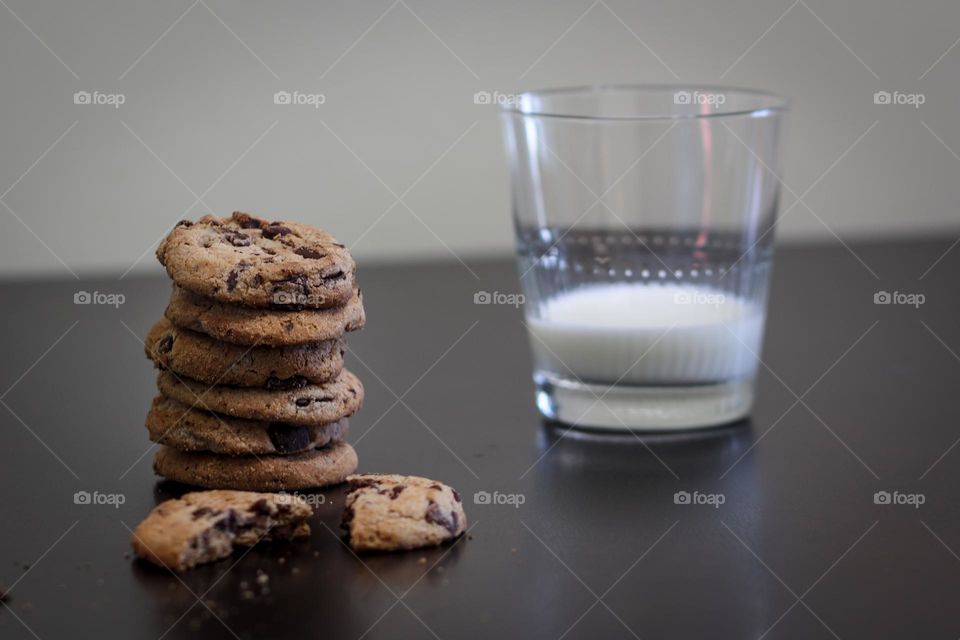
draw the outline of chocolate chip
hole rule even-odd
[[[263,279],[262,275],[258,273],[253,276],[251,283],[253,287],[259,287],[263,284]]]
[[[189,220],[181,220],[177,222],[175,226],[180,227],[188,228],[193,226],[193,222]]]
[[[301,407],[306,407],[311,404],[311,399],[308,397],[300,397],[302,398],[297,398],[295,402],[296,406]]]
[[[442,486],[437,483],[433,483],[428,487],[437,490],[442,490]]]
[[[265,498],[261,498],[253,503],[248,507],[248,511],[261,515],[271,515],[272,511],[271,507],[269,503]]]
[[[266,222],[244,213],[236,212],[233,215],[233,219],[238,223],[241,228],[252,229],[260,228],[266,225]]]
[[[326,257],[327,254],[319,251],[310,247],[303,246],[295,249],[294,253],[308,259],[320,259]]]
[[[369,478],[357,478],[349,480],[348,491],[355,491],[362,488],[379,486],[379,481]]]
[[[456,515],[452,513],[451,516],[444,514],[437,503],[430,499],[425,515],[425,519],[428,523],[440,525],[449,531],[451,535],[454,535],[457,529]]]
[[[166,335],[160,342],[157,347],[158,353],[168,353],[172,350],[174,339],[172,335]]]
[[[239,247],[245,247],[251,244],[251,237],[241,232],[231,230],[224,233],[224,239],[234,246]]]
[[[232,269],[229,273],[226,280],[227,290],[231,292],[234,291],[238,282],[239,272],[237,269]]]
[[[289,332],[293,330],[295,326],[293,322],[288,320],[284,323],[284,327],[285,331]]]
[[[461,497],[459,493],[456,490],[451,488],[454,498],[458,503],[461,502]]]
[[[216,523],[215,523],[214,528],[218,530],[230,533],[235,532],[239,523],[236,512],[231,509],[227,511],[227,515]]]
[[[275,223],[271,223],[263,228],[262,236],[268,239],[273,239],[277,237],[293,233],[289,228]]]
[[[272,390],[291,390],[300,389],[306,386],[309,382],[309,380],[303,376],[297,376],[283,379],[273,376],[269,377],[266,383],[266,388]]]
[[[311,442],[309,429],[304,426],[287,425],[279,423],[272,423],[268,429],[268,435],[275,448],[278,453],[291,453],[305,450],[309,447]]]
[[[202,517],[218,515],[221,512],[210,507],[201,507],[196,509],[191,513],[192,519],[196,520]]]
[[[401,492],[405,489],[405,485],[395,485],[390,491],[390,500],[398,499],[397,498]]]

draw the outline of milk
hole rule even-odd
[[[748,379],[755,373],[762,334],[763,310],[754,303],[709,288],[675,284],[606,284],[584,286],[557,295],[541,303],[538,316],[527,319],[537,370],[563,378],[575,377],[586,383],[633,385],[697,385]]]

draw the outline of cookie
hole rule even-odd
[[[346,247],[324,231],[305,224],[281,221],[269,222],[238,211],[228,218],[205,216],[196,222],[180,221],[158,247],[156,255],[174,282],[191,291],[223,302],[256,307],[282,307],[292,305],[310,308],[327,308],[341,305],[352,297],[355,278],[355,264]]]
[[[292,539],[308,536],[311,530],[305,521],[312,513],[312,509],[302,497],[240,491],[205,491],[186,494],[180,498],[166,501],[155,507],[134,531],[131,542],[136,555],[152,563],[180,572],[202,563],[212,562],[230,556],[236,546],[250,546],[262,539]]]
[[[327,309],[282,310],[272,309],[253,309],[236,305],[225,304],[193,293],[174,284],[170,301],[165,312],[166,318],[175,325],[203,333],[221,341],[243,345],[281,346],[324,341],[340,338],[346,332],[362,328],[365,323],[365,315],[359,288],[343,306]]]
[[[159,395],[154,400],[145,421],[151,441],[185,451],[202,451],[228,455],[285,455],[322,447],[344,438],[348,430],[348,422],[346,418],[326,424],[312,425],[296,425],[277,422],[263,422],[210,413]]]
[[[217,385],[211,386],[164,371],[158,375],[157,386],[163,395],[193,408],[200,408],[217,413],[253,420],[286,422],[301,425],[325,424],[352,415],[362,406],[364,391],[362,384],[351,372],[344,369],[337,378],[322,385],[309,384],[294,390],[270,390]]]
[[[284,491],[314,488],[342,483],[357,468],[357,456],[353,448],[345,442],[337,442],[326,447],[288,456],[226,457],[209,453],[183,452],[162,445],[154,460],[154,471],[159,475],[178,482],[210,488],[227,488],[258,491]]]
[[[311,383],[323,383],[339,375],[343,365],[344,346],[341,340],[335,340],[274,348],[266,347],[246,347],[216,340],[204,334],[175,326],[163,317],[151,328],[144,345],[147,356],[161,369],[169,369],[179,374],[204,383],[275,389],[296,389]]]
[[[466,529],[466,517],[459,494],[452,488],[435,481],[415,476],[375,475],[352,475],[347,478],[349,485],[341,527],[346,530],[350,546],[357,551],[377,550],[388,551],[437,545],[461,536]]]

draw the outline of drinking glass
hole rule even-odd
[[[537,407],[544,416],[579,428],[665,430],[714,426],[738,420],[750,411],[763,334],[780,180],[779,133],[786,102],[777,96],[750,90],[713,87],[643,86],[599,86],[527,92],[501,102],[501,115],[512,184],[512,203],[526,325],[532,350]]]

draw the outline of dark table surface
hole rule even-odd
[[[1,284],[0,425],[3,513],[0,529],[0,580],[10,591],[0,610],[0,638],[404,638],[859,638],[956,638],[960,633],[960,446],[960,306],[957,294],[960,248],[940,259],[953,239],[920,242],[790,247],[778,249],[757,403],[750,420],[729,427],[673,437],[576,437],[541,422],[533,405],[527,342],[518,309],[472,304],[475,291],[516,292],[516,273],[510,261],[469,262],[476,277],[458,262],[360,268],[370,324],[351,339],[348,364],[367,385],[366,405],[351,423],[362,471],[425,475],[450,483],[465,496],[471,535],[454,546],[392,555],[354,556],[338,538],[342,489],[325,491],[308,542],[257,546],[249,552],[177,577],[129,558],[130,531],[156,503],[185,489],[156,479],[143,419],[154,391],[154,375],[139,341],[162,312],[170,285],[161,277]],[[79,290],[125,294],[123,306],[74,305]],[[873,304],[877,291],[924,294],[922,306]],[[722,495],[721,506],[675,504],[677,491]],[[123,504],[74,504],[78,490],[122,496]],[[476,504],[477,491],[522,496],[522,504]],[[269,576],[269,593],[246,594],[259,570]],[[907,504],[875,504],[880,490]]]

